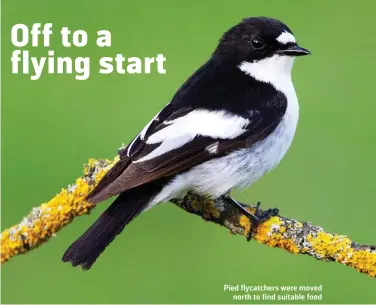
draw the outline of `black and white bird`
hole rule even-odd
[[[115,237],[120,233],[129,222],[142,212],[162,202],[183,196],[189,191],[217,198],[221,196],[240,209],[251,219],[256,222],[261,220],[259,215],[252,215],[228,195],[232,189],[251,185],[266,173],[272,170],[282,159],[292,143],[299,117],[299,105],[291,77],[291,71],[295,57],[310,54],[309,50],[299,47],[291,30],[283,23],[275,19],[263,17],[253,17],[245,19],[224,33],[211,57],[182,86],[173,97],[171,102],[160,111],[125,149],[120,152],[120,159],[87,197],[88,201],[95,204],[105,200],[112,196],[119,195],[113,203],[85,233],[68,248],[63,257],[64,262],[70,261],[74,266],[82,265],[83,269],[89,269],[98,257]]]

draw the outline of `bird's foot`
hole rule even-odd
[[[260,224],[261,224],[269,219],[274,216],[277,216],[280,210],[276,208],[272,208],[261,212],[259,208],[261,204],[259,201],[256,205],[256,209],[254,214],[248,212],[248,214],[245,214],[249,219],[251,222],[250,229],[247,235],[247,241],[250,241]]]
[[[243,204],[240,203],[228,195],[224,196],[224,198],[226,201],[238,209],[250,220],[251,224],[250,230],[247,235],[247,241],[251,240],[259,225],[261,224],[270,218],[274,216],[278,216],[279,210],[276,208],[269,209],[265,211],[260,211],[259,206],[260,208],[260,202],[258,202],[256,206],[255,213],[253,214],[246,209]]]

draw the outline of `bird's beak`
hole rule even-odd
[[[299,56],[310,55],[311,53],[310,51],[300,46],[295,44],[285,49],[279,50],[278,53],[282,55],[293,56]]]

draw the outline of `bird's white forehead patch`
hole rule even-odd
[[[294,36],[290,33],[286,31],[285,31],[279,35],[276,40],[281,43],[284,44],[292,43],[296,43],[296,40]]]

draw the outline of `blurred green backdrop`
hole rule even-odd
[[[375,11],[376,2],[368,1],[217,1],[129,1],[113,0],[104,2],[84,1],[24,1],[2,0],[2,229],[15,224],[35,206],[47,200],[81,175],[83,165],[89,157],[112,158],[123,141],[127,142],[166,104],[182,82],[207,59],[223,32],[245,16],[266,15],[281,19],[292,28],[301,45],[310,49],[314,55],[296,61],[293,76],[301,107],[300,123],[292,148],[277,170],[265,177],[251,189],[235,196],[246,202],[262,201],[265,207],[278,206],[284,215],[321,225],[328,230],[345,233],[358,242],[375,244],[375,213],[376,131],[374,90],[376,62],[374,54],[376,45],[373,32],[376,27]],[[228,232],[180,210],[171,204],[162,205],[137,218],[116,240],[88,273],[60,261],[63,252],[95,219],[109,205],[106,201],[89,216],[81,217],[42,247],[24,256],[16,257],[2,267],[2,303],[232,303],[231,294],[223,292],[223,284],[274,285],[323,285],[324,303],[370,303],[376,300],[376,281],[339,264],[318,262],[309,257],[293,255],[236,237],[229,236]],[[52,22],[54,33],[51,48],[29,47],[32,56],[46,56],[48,48],[54,50],[56,56],[91,56],[91,77],[85,81],[76,81],[72,75],[43,75],[38,81],[31,81],[28,75],[11,75],[10,53],[16,48],[11,44],[10,35],[12,24],[23,23],[30,27],[34,22]],[[163,53],[167,58],[167,74],[133,75],[98,75],[96,62],[103,56],[114,56],[118,53],[141,57]],[[83,48],[62,48],[57,33],[63,26],[87,30],[90,44]],[[96,48],[94,37],[99,29],[111,30],[113,40],[111,48]]]

